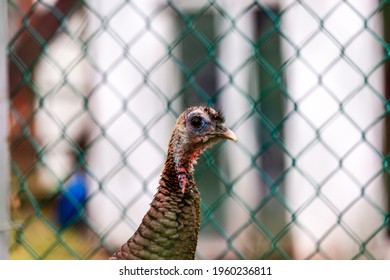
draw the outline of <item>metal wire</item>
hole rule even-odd
[[[388,172],[388,158],[381,143],[387,131],[379,132],[388,113],[388,101],[377,76],[389,59],[390,48],[378,24],[387,25],[389,20],[386,16],[390,1],[381,1],[371,10],[362,10],[363,1],[331,1],[319,11],[313,1],[202,1],[196,2],[155,0],[153,4],[119,0],[109,4],[98,1],[36,1],[29,7],[23,7],[22,1],[8,0],[12,35],[8,41],[11,131],[10,135],[11,169],[11,216],[6,223],[21,224],[11,230],[10,257],[18,259],[80,259],[105,258],[117,247],[117,236],[128,236],[136,227],[152,196],[163,162],[171,125],[184,106],[202,103],[223,107],[232,129],[244,136],[237,145],[222,144],[203,155],[196,170],[196,178],[202,194],[202,221],[197,258],[279,259],[300,258],[326,258],[373,259],[389,257],[372,244],[383,237],[388,225],[388,208],[377,199],[373,185],[380,185],[381,199],[386,191],[384,183],[379,183]],[[361,39],[375,41],[373,62],[368,68],[353,49]],[[369,233],[363,233],[351,216],[372,213],[375,226],[368,222]],[[363,153],[376,169],[364,177],[354,166]],[[344,28],[331,25],[341,12],[350,17],[347,21],[356,24],[351,33],[343,33]],[[129,198],[111,185],[120,178],[131,178],[132,191]],[[289,21],[292,14],[307,19],[307,23],[295,30]],[[347,241],[352,252],[335,253],[338,239]],[[324,61],[316,57],[314,43],[320,49],[327,47]],[[360,82],[338,81],[345,71]],[[345,195],[332,188],[345,184],[348,200],[338,199]],[[380,110],[372,113],[363,106],[357,114],[354,108],[359,103]],[[337,139],[337,135],[350,135],[353,140]],[[113,161],[96,160],[103,155]],[[105,220],[99,220],[104,213],[110,216]],[[337,80],[344,91],[334,85]],[[121,140],[121,133],[129,138]]]

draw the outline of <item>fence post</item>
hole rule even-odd
[[[9,195],[8,189],[9,183],[9,160],[7,136],[8,136],[8,88],[7,65],[7,56],[6,49],[8,38],[8,32],[7,1],[0,0],[0,259],[8,259],[9,237],[9,205],[8,201]]]

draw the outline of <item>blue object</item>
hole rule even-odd
[[[85,205],[87,194],[87,185],[85,175],[83,171],[78,171],[72,176],[70,180],[59,195],[59,201],[57,205],[57,218],[62,229],[73,224],[79,221],[84,217],[85,211]]]

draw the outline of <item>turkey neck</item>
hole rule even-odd
[[[160,183],[154,199],[151,205],[156,211],[164,214],[164,216],[170,216],[170,218],[174,218],[177,223],[177,236],[174,236],[175,240],[171,249],[172,255],[168,258],[175,259],[194,259],[197,243],[200,221],[200,201],[199,192],[195,184],[194,177],[193,163],[188,161],[178,167],[177,160],[175,163],[174,154],[169,150],[164,169],[161,175]],[[180,176],[185,176],[185,188],[184,192],[180,185]]]
[[[200,200],[199,193],[194,180],[194,171],[193,167],[200,152],[201,148],[191,146],[191,142],[186,139],[178,128],[173,134],[170,143],[166,160],[157,191],[150,205],[150,208],[144,217],[139,227],[132,237],[122,246],[120,250],[113,255],[110,259],[194,259],[197,244],[200,222]]]
[[[175,168],[176,164],[171,153],[169,152],[156,194],[150,205],[150,208],[144,217],[139,227],[132,237],[122,246],[120,250],[113,255],[110,259],[170,259],[174,260],[183,259],[194,259],[197,243],[200,221],[200,200],[198,191],[193,178],[193,172],[186,172],[187,183],[184,193],[179,186],[179,178]]]
[[[178,120],[172,135],[169,145],[165,165],[161,177],[157,193],[151,205],[159,212],[167,212],[171,219],[174,218],[177,223],[177,236],[172,236],[177,239],[172,244],[171,254],[170,259],[194,259],[197,244],[200,222],[200,200],[199,193],[194,180],[194,165],[202,149],[193,145],[183,132],[184,124],[180,125],[181,120]]]

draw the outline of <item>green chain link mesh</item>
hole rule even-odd
[[[197,165],[196,179],[202,195],[202,220],[197,259],[217,259],[364,258],[375,259],[389,257],[370,246],[382,235],[385,248],[388,212],[369,191],[374,183],[387,178],[388,166],[387,141],[379,148],[373,134],[385,121],[390,107],[383,89],[376,87],[377,72],[389,66],[389,0],[382,0],[371,10],[362,12],[353,1],[329,1],[319,13],[313,1],[155,1],[151,12],[140,1],[114,0],[103,13],[97,7],[101,1],[30,1],[8,0],[11,33],[8,46],[10,69],[11,126],[10,143],[12,181],[11,186],[11,223],[10,255],[11,259],[106,259],[115,248],[109,236],[121,222],[127,223],[125,241],[140,220],[131,216],[135,208],[144,209],[154,194],[155,182],[161,169],[171,125],[183,107],[204,103],[223,108],[232,130],[243,136],[237,145],[225,143],[206,153]],[[125,204],[105,186],[122,171],[129,172],[140,187]],[[377,41],[380,55],[366,68],[349,52],[365,33]],[[120,213],[102,231],[90,217],[93,211],[87,205],[102,196]],[[95,168],[90,166],[90,155],[101,140],[106,142],[116,161],[107,174],[95,174]],[[348,168],[361,159],[351,156],[364,145],[371,157],[380,159],[381,165],[366,179]],[[122,117],[130,120],[137,135],[130,146],[121,144],[109,133]],[[66,191],[70,181],[82,172],[96,187],[82,200]],[[347,123],[348,133],[356,136],[356,141],[340,152],[343,141],[329,142],[330,127],[339,121]],[[347,204],[340,205],[327,187],[341,173],[352,187],[345,190],[351,198]],[[109,90],[117,110],[102,118],[93,106],[97,91]],[[343,69],[352,68],[359,82],[357,86],[348,87],[348,81],[340,81],[347,92],[339,92],[329,80],[339,78],[332,71],[339,66]],[[329,51],[338,52],[319,71],[312,44],[319,44],[321,35],[326,37]],[[127,63],[141,76],[125,93],[114,76]],[[133,155],[153,150],[157,162],[150,162],[150,172],[145,175],[131,159]],[[360,219],[369,219],[371,211],[380,219],[379,224],[362,223],[370,234],[359,234],[359,226],[347,223],[348,216],[361,214]],[[157,60],[143,64],[136,51],[155,46],[164,50]],[[344,24],[335,27],[330,24],[340,13],[345,15],[346,21],[357,22],[358,27],[347,37],[342,37]],[[61,198],[73,206],[73,220],[61,225],[58,216]],[[314,98],[332,109],[317,120],[307,114]],[[95,57],[104,56],[95,44],[110,40],[116,43],[104,51],[118,53],[114,60],[99,62]],[[303,184],[293,189],[296,194],[309,190],[310,195],[300,197],[299,207],[291,201],[289,176],[300,179]],[[291,14],[308,19],[301,28],[308,28],[309,32],[292,36]],[[116,30],[118,17],[134,17],[133,35],[125,37],[126,29]],[[295,95],[293,81],[301,79],[290,72],[303,70],[308,80],[317,82],[305,86]],[[329,225],[325,231],[318,233],[315,227],[300,221],[310,214],[317,214],[318,224]],[[341,244],[346,237],[353,252],[345,255],[332,252],[338,237]],[[357,96],[370,95],[357,115],[349,108]],[[315,176],[304,167],[322,161],[332,162]],[[68,161],[58,167],[47,155],[58,152],[67,154]],[[365,122],[358,121],[375,102],[379,110]],[[163,87],[156,77],[168,69],[170,74],[168,85]],[[306,133],[307,138],[295,147],[293,143],[299,133]],[[353,212],[361,203],[370,207],[367,213]],[[166,24],[161,18],[165,18],[173,33],[163,32],[159,25]],[[317,149],[325,152],[321,158],[311,158],[310,153]],[[150,99],[150,108],[140,101],[141,95]],[[288,126],[290,122],[304,126],[294,131]],[[163,134],[158,136],[154,128],[163,126]],[[151,36],[149,47],[139,43]],[[154,113],[143,118],[143,109]],[[371,49],[361,49],[362,58]],[[386,75],[384,84],[390,82],[388,69]],[[303,254],[297,253],[297,248],[306,248]],[[229,47],[238,51],[232,57]],[[232,99],[233,91],[240,96]],[[323,205],[316,211],[315,204]]]

